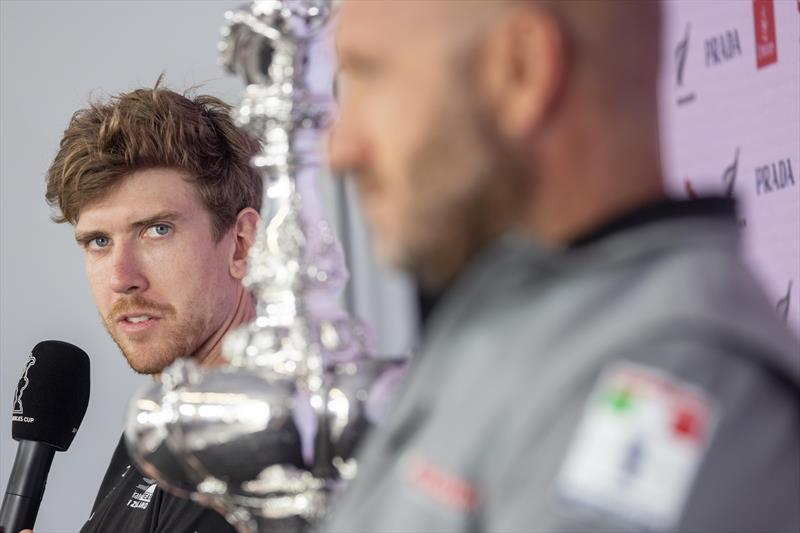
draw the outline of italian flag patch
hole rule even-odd
[[[661,370],[631,363],[617,363],[602,373],[588,401],[557,478],[558,492],[569,501],[618,516],[650,530],[669,531],[676,527],[700,463],[715,427],[716,413],[712,401],[701,389],[677,379]]]

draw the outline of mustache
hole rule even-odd
[[[171,305],[159,303],[148,299],[140,295],[135,295],[121,298],[114,303],[111,308],[108,315],[109,319],[115,320],[122,315],[133,312],[151,313],[155,315],[166,316],[174,313],[174,309]]]

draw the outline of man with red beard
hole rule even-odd
[[[221,363],[221,341],[226,333],[255,316],[254,300],[241,283],[246,272],[247,254],[255,236],[262,196],[262,179],[248,164],[260,144],[233,125],[227,105],[212,96],[184,96],[157,86],[121,94],[104,103],[97,102],[73,115],[47,176],[47,201],[59,211],[54,220],[73,224],[76,241],[84,251],[86,272],[93,297],[105,327],[135,372],[156,375],[177,358],[192,358],[204,367]],[[165,493],[135,468],[120,440],[82,532],[207,532],[234,531],[215,511]]]
[[[358,475],[335,506],[325,531],[800,531],[800,350],[739,256],[735,205],[725,198],[670,201],[663,191],[659,153],[657,87],[660,53],[661,5],[656,1],[538,0],[407,1],[342,1],[336,33],[342,102],[329,141],[333,167],[355,178],[382,257],[412,274],[435,304],[426,323],[424,339],[391,416],[362,449]]]

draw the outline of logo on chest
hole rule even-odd
[[[143,483],[140,483],[134,490],[126,505],[131,508],[145,510],[149,506],[156,488],[156,480],[144,477],[142,477]]]

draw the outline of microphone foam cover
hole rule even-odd
[[[12,413],[12,436],[16,441],[25,440],[43,442],[63,452],[69,447],[85,414],[88,405],[90,381],[90,367],[88,355],[79,348],[66,342],[50,340],[38,343],[27,360],[14,394],[14,403]]]

